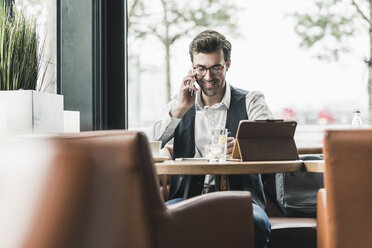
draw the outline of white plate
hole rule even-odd
[[[156,156],[158,157],[153,157],[153,161],[156,162],[162,162],[169,159],[169,157],[167,156]]]

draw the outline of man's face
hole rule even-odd
[[[220,95],[222,100],[224,93],[226,72],[230,66],[230,60],[225,63],[224,58],[223,50],[220,49],[215,52],[211,53],[194,53],[193,60],[193,66],[197,73],[196,75],[198,83],[201,88],[204,95],[208,97],[212,97]],[[198,75],[198,71],[204,71],[205,75]]]

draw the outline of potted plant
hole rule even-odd
[[[6,6],[4,0],[0,0],[0,108],[4,113],[0,113],[0,117],[5,124],[8,134],[50,133],[63,132],[63,96],[60,95],[41,92],[45,71],[42,72],[41,68],[43,48],[36,30],[35,20],[26,18],[23,14],[15,9],[12,12],[12,7]]]

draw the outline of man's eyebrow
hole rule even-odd
[[[200,67],[198,66],[203,67],[207,67],[204,65],[196,64],[195,67]],[[222,64],[217,64],[210,66],[211,67],[218,66],[222,66]]]

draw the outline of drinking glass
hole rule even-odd
[[[209,161],[210,162],[224,162],[225,160],[225,155],[224,157],[225,151],[225,147],[224,145],[216,144],[209,144],[204,147],[205,152],[205,156]]]
[[[215,162],[225,162],[226,160],[227,138],[228,130],[226,129],[214,129],[212,130],[211,131],[211,143],[205,147],[205,152],[206,156],[210,161]]]

